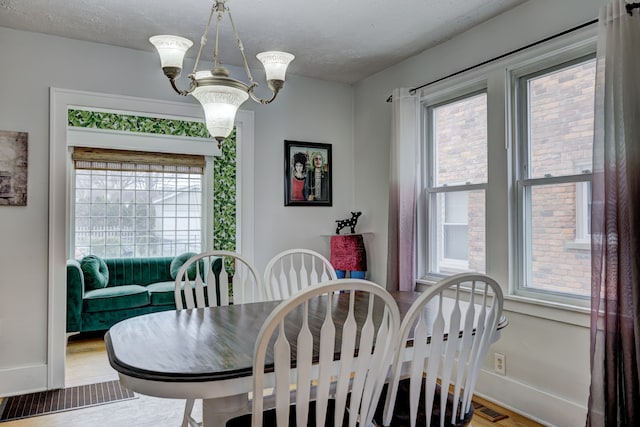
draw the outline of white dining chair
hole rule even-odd
[[[285,299],[297,292],[310,286],[330,280],[334,280],[338,278],[334,269],[329,260],[321,254],[315,251],[307,249],[290,249],[277,254],[268,262],[265,270],[263,279],[268,299],[273,300]]]
[[[393,298],[383,287],[368,281],[356,279],[345,279],[324,282],[301,291],[278,305],[262,326],[255,346],[253,364],[253,399],[250,404],[251,414],[236,418],[227,423],[227,427],[272,425],[283,426],[295,425],[300,427],[334,425],[363,426],[372,420],[396,346],[400,318],[398,308]],[[265,394],[264,389],[273,386],[273,394]],[[355,316],[356,307],[361,307],[362,316]]]
[[[264,289],[257,271],[250,261],[239,254],[231,251],[222,251],[218,250],[200,253],[195,255],[185,262],[179,270],[175,280],[175,304],[177,310],[199,308],[210,306],[223,306],[231,304],[239,304],[264,300]],[[195,399],[187,399],[181,427],[195,427],[203,425],[193,418],[192,414]],[[220,272],[215,271],[216,265],[220,268]]]
[[[240,254],[230,251],[215,250],[201,253],[195,255],[185,262],[178,272],[175,282],[175,303],[177,309],[190,308],[199,308],[209,306],[222,306],[250,302],[263,301],[265,297],[264,288],[256,269],[251,262]],[[220,258],[222,260],[219,273],[214,272],[214,267]],[[191,292],[186,292],[185,290],[190,288]]]
[[[384,407],[383,426],[409,425],[444,426],[464,426],[470,423],[473,412],[472,399],[477,377],[490,345],[500,336],[497,327],[502,315],[503,294],[497,282],[486,275],[473,273],[463,273],[443,279],[426,291],[412,305],[403,319],[400,330],[400,342],[404,343],[412,337],[413,347],[410,352],[400,348],[395,355],[389,387]],[[455,302],[449,309],[444,309],[443,300],[446,296]]]

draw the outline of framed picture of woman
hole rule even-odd
[[[284,187],[285,206],[332,206],[332,201],[331,144],[315,143],[285,140],[284,173],[285,180]]]

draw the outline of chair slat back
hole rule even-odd
[[[462,273],[442,280],[421,295],[408,310],[400,329],[400,343],[407,342],[409,336],[413,335],[413,350],[408,360],[404,360],[406,352],[400,348],[395,356],[392,371],[392,379],[386,399],[383,420],[385,426],[390,425],[396,401],[399,381],[409,376],[409,403],[411,424],[416,424],[421,394],[421,387],[424,380],[424,413],[426,425],[430,425],[435,406],[440,408],[439,426],[461,421],[471,409],[473,393],[480,368],[490,346],[498,337],[497,325],[502,315],[503,295],[498,283],[486,275],[471,273]],[[447,404],[451,407],[451,419],[445,420]],[[447,304],[445,310],[444,297],[453,299],[453,306]],[[438,383],[440,387],[440,400],[435,402],[436,391]],[[448,392],[451,388],[453,398],[448,401]],[[410,363],[408,369],[403,363]]]
[[[333,419],[336,425],[342,425],[346,412],[347,396],[350,392],[348,419],[348,426],[365,425],[364,420],[372,420],[396,346],[400,320],[398,308],[392,296],[382,287],[366,280],[349,279],[327,281],[308,288],[283,301],[271,314],[261,329],[254,351],[253,378],[252,425],[261,427],[263,423],[264,398],[263,391],[268,386],[274,386],[277,426],[289,426],[291,403],[295,402],[297,426],[309,426],[310,401],[315,401],[315,425],[325,425],[327,419]],[[273,384],[267,384],[265,375],[270,369],[270,355],[273,359]]]
[[[282,252],[274,256],[268,263],[266,267],[263,279],[266,289],[267,298],[270,300],[278,300],[287,298],[301,290],[325,281],[338,279],[335,270],[327,258],[321,254],[312,250],[306,249],[290,249]]]
[[[174,293],[176,308],[181,309],[199,308],[209,306],[223,306],[231,303],[236,304],[261,301],[265,299],[263,286],[257,271],[250,261],[239,254],[229,251],[208,251],[193,256],[180,268],[176,277]],[[213,264],[221,258],[221,267],[217,282]],[[188,271],[195,265],[195,277],[189,275]]]

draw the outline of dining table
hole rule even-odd
[[[203,399],[203,427],[224,426],[226,421],[247,411],[248,394],[253,390],[252,371],[254,347],[263,323],[281,301],[259,302],[206,308],[175,310],[152,313],[123,320],[111,327],[104,337],[110,365],[118,372],[121,383],[131,391],[155,397],[179,399]],[[397,304],[402,318],[421,293],[404,291],[390,291]],[[338,309],[348,306],[348,296],[344,294],[331,299]],[[509,324],[503,315],[498,324],[495,340],[499,338],[500,330]],[[454,299],[443,298],[443,311],[451,311]],[[316,325],[310,323],[311,331],[320,329],[322,319],[318,316]],[[272,363],[272,358],[268,353],[267,364]],[[412,346],[410,337],[407,347]],[[356,312],[356,317],[365,314]]]

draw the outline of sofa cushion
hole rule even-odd
[[[109,287],[124,285],[147,285],[153,283],[172,280],[170,273],[170,264],[174,257],[148,257],[146,258],[105,258],[104,260],[108,267],[109,273]]]
[[[169,282],[162,282],[151,284],[146,287],[150,295],[150,305],[157,305],[174,304],[175,300],[174,293],[175,285],[175,281]]]
[[[197,254],[193,252],[186,252],[175,257],[172,261],[170,267],[170,271],[171,277],[175,280],[181,267],[192,257]],[[196,263],[192,263],[189,267],[187,271],[189,280],[195,279],[196,275]],[[198,263],[200,266],[200,270],[202,273],[204,264],[201,259]]]
[[[92,290],[85,293],[83,304],[83,311],[88,312],[98,312],[102,311],[126,309],[130,308],[141,307],[149,304],[150,300],[149,294],[146,287],[137,285],[125,285]]]
[[[85,290],[101,289],[107,286],[109,279],[109,271],[106,264],[103,259],[95,255],[88,255],[82,259],[80,264],[84,275],[85,285]]]
[[[175,281],[170,282],[162,282],[151,284],[146,287],[150,295],[150,304],[153,306],[158,306],[170,304],[175,304],[175,296],[174,292],[175,288]],[[203,285],[205,296],[205,302],[207,299],[207,291],[206,284]],[[185,304],[184,296],[182,297],[183,305]],[[184,283],[181,284],[181,289],[184,289]]]

